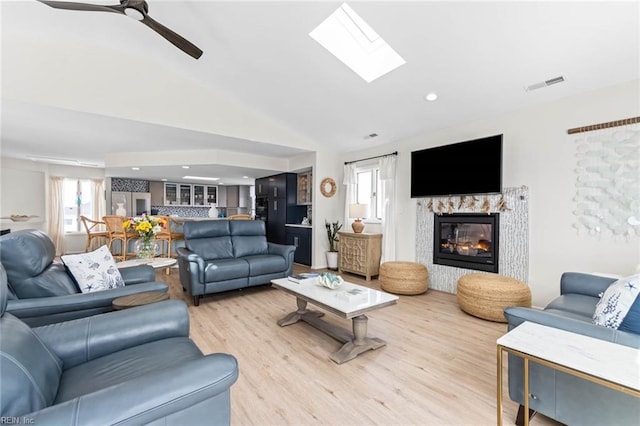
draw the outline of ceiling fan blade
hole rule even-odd
[[[83,3],[68,2],[62,1],[38,0],[42,3],[47,5],[53,8],[60,9],[83,11],[91,11],[112,12],[124,14],[124,8],[120,5],[109,6],[93,4]]]
[[[146,14],[144,18],[141,22],[162,36],[175,46],[196,59],[200,58],[203,53],[203,51],[193,44],[181,36],[154,20]]]

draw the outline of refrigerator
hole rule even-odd
[[[151,193],[133,192],[123,192],[111,191],[111,214],[124,216],[128,217],[139,216],[144,213],[151,214]]]

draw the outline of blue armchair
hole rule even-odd
[[[0,419],[19,419],[24,423],[55,425],[162,424],[193,424],[230,425],[230,387],[238,378],[237,360],[232,356],[220,353],[204,356],[189,338],[189,318],[185,303],[175,300],[34,328],[6,312],[8,293],[5,270],[0,264],[0,335],[2,342],[0,349]]]
[[[539,412],[560,422],[571,425],[633,425],[637,425],[640,418],[640,404],[637,398],[552,369],[533,362],[530,363],[529,401],[531,412]],[[544,310],[519,307],[508,307],[504,312],[510,330],[526,321],[540,324],[635,348],[640,348],[640,334],[612,329],[592,324],[592,317],[601,294],[615,279],[586,274],[569,272],[562,275],[560,285],[561,295],[546,306]],[[523,371],[523,362],[520,357],[508,355],[509,397],[521,406],[515,424],[522,425],[524,418]]]
[[[155,270],[149,266],[141,266],[121,269],[120,272],[125,282],[125,287],[90,293],[81,293],[77,285],[62,263],[54,259],[55,255],[55,247],[50,238],[43,231],[31,229],[14,232],[0,236],[0,262],[5,269],[8,277],[8,300],[7,310],[31,326],[37,326],[75,319],[112,311],[112,301],[116,298],[131,294],[150,291],[168,291],[168,284],[161,282],[155,282]]]

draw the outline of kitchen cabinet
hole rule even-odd
[[[198,184],[192,184],[193,192],[193,199],[192,206],[208,206],[211,204],[216,204],[217,196],[217,187],[212,185]]]
[[[165,205],[183,205],[188,206],[192,204],[192,185],[188,184],[170,183],[165,183],[164,190],[165,197],[164,202]]]
[[[256,196],[267,196],[269,191],[269,178],[259,178],[261,179],[256,179],[255,184],[255,192]]]
[[[379,270],[381,255],[381,250],[382,234],[376,233],[361,233],[339,232],[339,273],[345,271],[365,276],[367,281],[371,281],[371,276],[375,276],[379,274]]]
[[[297,205],[312,205],[312,190],[313,186],[312,177],[312,171],[307,171],[309,172],[299,173],[297,179]]]
[[[227,202],[227,198],[228,188],[225,186],[221,186],[218,188],[217,201],[217,207],[227,207],[228,203]]]
[[[267,241],[275,243],[282,244],[286,244],[286,239],[285,224],[300,224],[303,217],[306,217],[306,206],[298,206],[296,203],[296,186],[297,174],[293,173],[282,173],[282,174],[271,176],[260,182],[256,181],[257,189],[264,191],[266,185],[266,196],[259,197],[261,202],[266,199],[267,209],[266,219],[267,231]],[[257,187],[262,184],[262,188]]]
[[[209,185],[205,185],[206,195],[206,204],[209,205],[213,204],[217,204],[218,191],[218,187],[217,186]]]
[[[296,246],[296,250],[294,254],[294,262],[302,265],[311,266],[312,240],[311,227],[298,227],[286,226],[286,244]]]
[[[197,184],[192,185],[193,191],[193,200],[192,205],[197,206],[205,206],[205,200],[206,192],[205,185]]]
[[[149,188],[151,195],[151,206],[160,206],[164,205],[164,182],[154,181],[149,181]]]
[[[186,206],[205,207],[217,202],[217,186],[211,185],[199,184],[170,183],[166,182],[164,184],[164,205],[175,205]]]

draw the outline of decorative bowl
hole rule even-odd
[[[330,289],[336,289],[340,287],[344,281],[341,276],[326,272],[324,272],[318,277],[318,281],[321,285]]]

